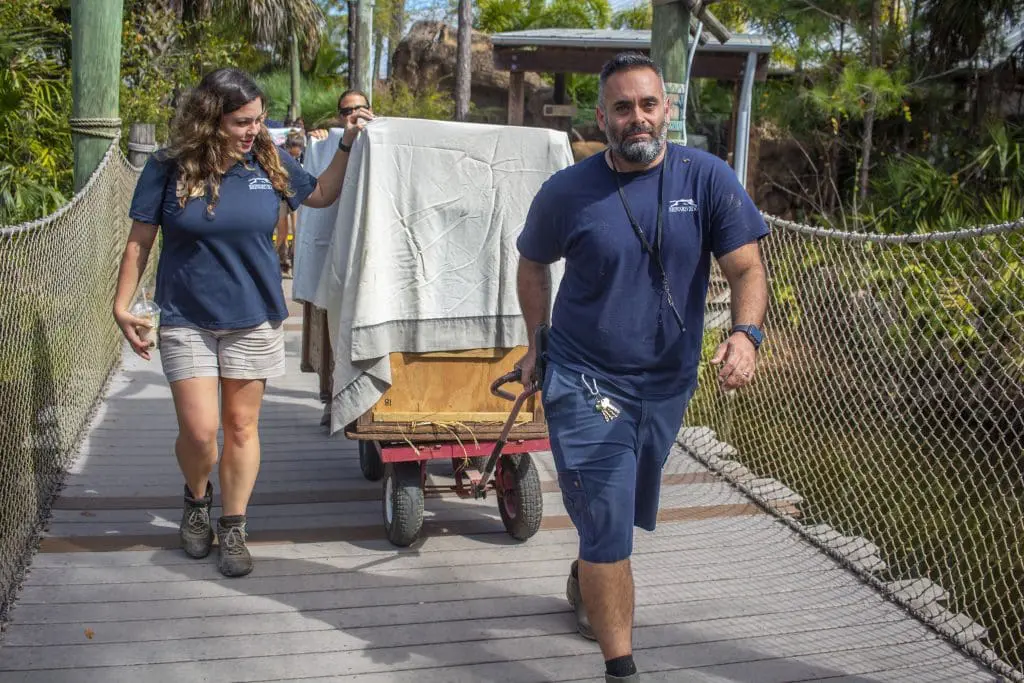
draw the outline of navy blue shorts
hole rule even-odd
[[[542,402],[564,504],[580,537],[580,559],[595,563],[611,563],[626,559],[632,554],[634,525],[653,532],[656,525],[663,468],[680,427],[695,386],[674,397],[658,400],[640,400],[618,392],[612,386],[548,361],[542,388]],[[601,396],[607,397],[622,412],[608,423],[595,407],[598,398],[592,394],[595,386]]]

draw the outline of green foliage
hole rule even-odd
[[[6,0],[0,7],[0,224],[11,224],[39,217],[56,209],[72,189],[72,173],[69,118],[71,103],[70,76],[66,43],[70,35],[69,27],[55,17],[58,3],[39,0]]]
[[[873,101],[876,116],[882,118],[890,116],[901,110],[908,90],[903,73],[868,67],[861,63],[849,63],[842,70],[836,80],[826,79],[803,93],[819,111],[830,120],[842,117],[854,120],[862,120]]]
[[[302,116],[308,128],[312,128],[318,123],[335,116],[338,96],[344,88],[344,83],[340,78],[330,81],[323,77],[305,76],[300,80],[301,108]],[[290,100],[290,74],[286,71],[279,70],[254,76],[257,82],[268,98],[269,102],[269,117],[281,120],[285,118]]]
[[[958,167],[936,165],[922,157],[908,154],[890,156],[879,170],[873,182],[873,194],[865,217],[869,225],[880,231],[905,233],[956,229],[971,224],[1012,221],[1024,215],[1024,127],[1011,127],[1001,122],[988,127],[985,137],[980,141],[984,145],[966,165]]]
[[[251,67],[260,63],[260,55],[222,21],[210,19],[199,20],[184,25],[176,21],[175,12],[154,3],[134,2],[127,6],[123,22],[120,104],[124,128],[122,137],[126,145],[130,123],[144,122],[157,124],[157,140],[164,140],[173,114],[172,99],[176,93],[184,90],[198,82],[207,71],[222,66]],[[194,45],[189,37],[202,36]]]
[[[479,8],[475,24],[475,29],[491,33],[495,33],[540,28],[564,27],[571,28],[607,28],[610,24],[613,17],[609,0],[478,0],[477,4]]]
[[[617,29],[649,30],[652,28],[653,12],[652,5],[648,2],[641,2],[630,7],[620,10],[613,15],[611,22],[611,27]]]
[[[437,90],[429,90],[417,93],[413,92],[405,82],[394,81],[389,84],[374,89],[374,111],[384,116],[404,117],[437,120],[451,120],[454,115],[454,100],[447,91]]]

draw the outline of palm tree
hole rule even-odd
[[[317,53],[326,25],[324,14],[316,0],[173,0],[176,9],[183,20],[204,18],[215,12],[225,12],[231,18],[247,28],[250,38],[255,42],[265,44],[280,52],[289,54],[291,77],[291,100],[287,117],[293,120],[301,115],[299,86],[301,75],[301,59],[311,60]]]

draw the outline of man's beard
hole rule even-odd
[[[606,132],[610,148],[618,155],[631,163],[640,164],[648,164],[654,161],[662,150],[667,140],[668,121],[664,120],[656,135],[653,128],[641,124],[637,124],[627,127],[619,134],[614,134],[610,125]],[[627,137],[639,133],[646,133],[653,136],[649,139],[624,142]]]

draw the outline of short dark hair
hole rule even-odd
[[[369,97],[365,93],[360,90],[354,89],[347,89],[340,94],[338,98],[336,108],[340,111],[341,107],[341,103],[347,96],[352,95],[358,95],[362,97],[367,104],[369,104]]]
[[[648,56],[638,52],[623,52],[617,54],[603,65],[599,77],[598,103],[600,107],[604,108],[604,88],[610,76],[618,72],[639,68],[648,68],[654,71],[664,85],[664,77],[661,68]]]

